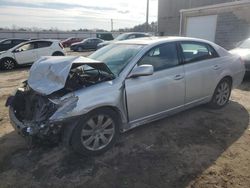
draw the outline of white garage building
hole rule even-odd
[[[163,8],[164,0],[159,0],[159,10],[158,21],[159,26],[158,30],[160,35],[179,35],[184,36],[195,37],[209,40],[214,42],[228,49],[234,48],[234,47],[238,42],[250,37],[250,0],[245,0],[222,3],[215,3],[217,1],[210,1],[210,3],[214,2],[214,4],[210,4],[210,5],[192,8],[187,8],[182,4],[178,4],[178,0],[176,1],[167,0],[165,3],[169,1],[168,8],[171,8],[172,5],[177,10],[179,15],[178,17],[169,15],[164,17],[164,10]],[[189,0],[194,7],[196,1]],[[204,0],[199,2],[205,2]]]
[[[180,35],[201,38],[209,40],[215,42],[220,45],[228,49],[232,48],[240,41],[246,38],[250,37],[250,1],[236,1],[238,2],[233,2],[214,5],[184,10],[180,10],[181,17],[180,24]]]

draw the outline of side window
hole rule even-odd
[[[43,48],[51,46],[52,42],[44,41],[39,41],[41,42],[36,42],[37,46],[37,48]]]
[[[147,35],[143,34],[138,34],[137,33],[136,38],[147,37],[149,37]]]
[[[22,51],[33,50],[35,48],[35,44],[33,43],[27,43],[29,44],[25,44],[19,47],[16,51],[20,51],[18,52]]]
[[[185,63],[190,63],[199,61],[213,58],[218,57],[217,53],[216,52],[213,48],[208,45],[204,43],[194,42],[182,42],[181,45],[183,55]]]
[[[11,44],[11,40],[7,40],[2,43],[3,44],[7,45]]]
[[[127,38],[129,39],[133,39],[137,37],[133,34],[134,35],[131,35]]]
[[[148,64],[153,66],[155,71],[157,71],[173,67],[177,66],[179,63],[176,45],[176,43],[166,43],[168,44],[161,45],[152,49],[148,52],[145,55],[139,62],[138,65]]]
[[[27,40],[13,40],[12,43],[16,45],[26,41]]]

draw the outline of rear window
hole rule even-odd
[[[190,63],[204,60],[213,58],[218,57],[218,55],[216,51],[209,45],[204,43],[196,42],[181,42],[181,46],[184,60],[186,63]]]
[[[35,43],[37,44],[37,48],[42,48],[51,46],[52,42],[46,41],[42,41]]]

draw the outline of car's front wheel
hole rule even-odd
[[[117,139],[119,134],[119,123],[116,112],[112,110],[108,109],[100,109],[92,112],[88,114],[80,121],[78,123],[72,133],[71,138],[71,145],[74,151],[83,155],[97,155],[102,153],[106,151],[113,146]]]
[[[9,58],[6,58],[1,61],[1,66],[0,64],[1,68],[1,69],[6,70],[11,70],[15,68],[16,64],[16,63],[13,59]]]
[[[214,94],[211,101],[210,101],[209,105],[211,108],[218,109],[223,107],[228,103],[231,93],[231,83],[230,79],[226,78],[225,78],[221,80],[217,86],[214,92]]]

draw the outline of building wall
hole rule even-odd
[[[202,7],[198,9],[194,10],[187,10],[183,11],[182,16],[183,14],[182,23],[182,28],[181,35],[186,36],[187,20],[190,17],[198,16],[217,15],[217,22],[215,34],[215,42],[221,46],[227,49],[233,49],[238,42],[250,37],[250,1],[247,2],[234,4],[225,6],[210,8]]]
[[[222,46],[227,49],[231,49],[235,47],[235,46],[238,42],[250,37],[250,14],[248,19],[243,19],[237,16],[236,9],[235,11],[229,12],[223,12],[218,14],[217,25],[216,33],[215,42],[221,46]],[[246,13],[249,12],[250,6],[249,4],[249,9],[247,10],[241,10],[243,11],[242,13],[246,11]]]
[[[178,12],[182,9],[186,9],[215,4],[229,2],[236,1],[234,0],[157,0],[159,1],[158,6],[158,31],[160,35],[178,35],[179,33],[180,19],[180,12]]]

